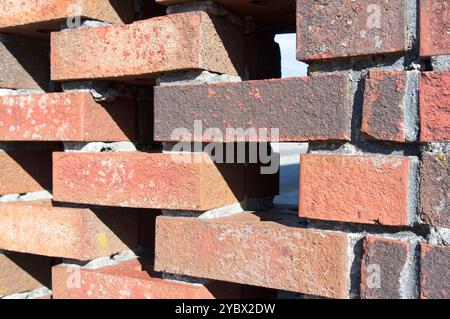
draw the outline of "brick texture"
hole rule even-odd
[[[89,92],[75,92],[73,93],[63,93],[20,95],[0,96],[0,110],[3,115],[0,121],[0,140],[11,141],[120,141],[135,140],[135,105],[133,100],[128,98],[119,98],[107,103],[97,103]]]
[[[213,281],[205,285],[192,284],[162,279],[160,273],[143,269],[141,264],[144,260],[133,259],[116,265],[95,269],[88,269],[67,265],[60,265],[52,268],[53,295],[54,299],[216,299],[231,298],[235,299],[248,297],[269,297],[271,293],[262,287],[253,291],[247,287],[237,284]]]
[[[106,78],[141,79],[151,78],[160,73],[196,69],[202,69],[220,73],[233,74],[243,74],[245,55],[245,48],[240,44],[244,42],[244,34],[234,25],[215,17],[209,17],[206,13],[198,11],[171,15],[137,22],[130,25],[89,28],[53,33],[51,39],[51,74],[53,80],[64,80]]]
[[[369,138],[374,139],[390,141],[403,142],[407,140],[406,131],[406,120],[405,109],[407,101],[406,91],[407,73],[400,71],[370,71],[365,81],[364,101],[362,125],[361,129]]]
[[[397,226],[401,225],[408,226],[408,209],[410,161],[409,157],[383,156],[357,156],[339,155],[307,154],[301,156],[300,189],[300,216],[314,219]]]
[[[450,270],[448,266],[450,262],[450,247],[421,244],[421,257],[420,261],[421,281],[420,285],[421,297],[423,299],[448,299],[450,295]]]
[[[0,252],[0,298],[6,296],[18,293],[24,292],[43,287],[51,287],[51,258],[35,255],[23,254],[11,252]]]
[[[198,211],[211,209],[235,203],[243,199],[245,191],[244,186],[245,171],[243,166],[223,167],[217,167],[206,154],[188,154],[183,158],[190,163],[180,163],[181,158],[176,158],[171,154],[127,152],[121,153],[53,153],[53,169],[54,199],[58,201],[102,205],[167,209],[190,210]]]
[[[25,203],[5,203],[0,205],[0,231],[2,235],[0,239],[0,249],[56,257],[71,258],[81,260],[89,260],[104,256],[109,256],[117,252],[137,248],[139,236],[139,214],[135,212],[128,212],[115,208],[108,208],[104,210],[99,210],[53,207],[46,203],[32,202]]]
[[[320,1],[310,0],[297,0],[297,59],[303,61],[360,56],[388,53],[402,52],[407,49],[407,8],[405,0],[396,0],[387,2],[383,0],[345,1],[339,0]]]
[[[349,79],[345,74],[334,75],[228,83],[197,85],[155,87],[155,139],[162,141],[179,141],[187,138],[182,135],[173,135],[174,129],[179,128],[186,128],[190,134],[189,140],[208,142],[215,141],[222,142],[232,142],[237,140],[234,134],[227,136],[226,129],[239,129],[248,130],[240,140],[255,141],[268,141],[272,140],[289,141],[348,140],[350,135],[350,113]],[[199,136],[194,135],[194,124],[195,120],[202,121],[204,135]],[[272,136],[270,128],[279,128],[279,136]],[[260,134],[260,129],[267,129],[267,134]],[[221,135],[216,135],[217,129],[221,130]]]
[[[21,89],[48,90],[50,78],[49,47],[45,42],[25,38],[15,37],[0,34],[0,88]],[[33,52],[32,56],[29,52]]]
[[[344,298],[348,295],[347,262],[347,235],[322,231],[316,231],[284,226],[284,222],[289,222],[289,218],[281,214],[257,214],[246,213],[227,217],[207,220],[190,218],[157,217],[155,269],[159,271],[241,283],[331,297]]]
[[[32,6],[26,1],[6,0],[0,1],[0,10],[3,14],[0,18],[0,32],[9,33],[17,33],[29,36],[41,37],[48,36],[51,31],[60,31],[62,23],[66,22],[68,17],[80,16],[89,20],[96,20],[114,23],[128,23],[133,20],[134,8],[133,1],[124,0],[33,0]],[[69,23],[76,21],[71,17]]]
[[[450,3],[446,0],[420,0],[420,56],[428,56],[445,55],[450,54],[450,33],[448,32],[450,25]]]
[[[420,186],[421,206],[421,217],[426,223],[437,226],[450,228],[450,154],[426,154],[422,156],[421,173],[421,182]]]
[[[401,288],[402,273],[407,265],[410,248],[408,243],[397,240],[389,239],[373,236],[367,236],[364,240],[364,252],[361,270],[361,298],[368,299],[402,299]]]
[[[52,162],[51,151],[42,151],[38,150],[22,151],[17,150],[15,151],[0,151],[0,195],[11,194],[21,194],[29,192],[36,192],[46,190],[51,190]]]
[[[421,127],[420,140],[424,142],[431,142],[435,141],[450,142],[450,71],[444,71],[442,72],[425,72],[421,74],[420,83],[420,119]]]

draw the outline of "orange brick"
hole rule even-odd
[[[389,225],[406,225],[410,223],[408,216],[410,158],[406,157],[386,156],[358,156],[338,155],[306,154],[301,157],[300,190],[300,216],[313,219]]]
[[[157,216],[155,263],[155,270],[165,272],[227,281],[298,292],[327,297],[344,298],[348,297],[348,276],[347,269],[348,240],[346,234],[297,228],[298,218],[289,215],[264,212],[259,214],[255,213],[245,213],[223,218],[207,219]]]
[[[51,258],[42,256],[25,254],[10,252],[0,252],[0,298],[6,296],[18,293],[30,291],[42,287],[50,287],[51,277]]]
[[[33,0],[32,4],[26,1],[8,0],[4,0],[0,2],[0,11],[2,14],[0,17],[0,32],[7,33],[16,33],[23,34],[27,36],[44,37],[48,35],[50,31],[59,31],[63,22],[69,17],[81,16],[85,19],[103,21],[113,23],[127,23],[132,21],[134,12],[134,6],[133,1],[123,0]]]
[[[419,85],[420,89],[420,100],[419,104],[420,112],[420,140],[423,142],[431,142],[435,141],[448,142],[450,141],[450,71],[443,71],[441,72],[425,72],[421,74]]]
[[[135,139],[135,105],[133,99],[123,98],[118,98],[111,102],[97,104],[89,92],[73,92],[69,93],[35,94],[29,95],[13,95],[0,97],[0,111],[2,115],[0,122],[0,140],[7,141],[122,141]]]
[[[238,73],[243,74],[245,56],[244,39],[244,34],[238,27],[216,17],[209,17],[205,12],[190,12],[159,17],[137,22],[130,25],[89,28],[52,33],[51,40],[51,72],[53,80],[68,80],[101,78],[144,79],[153,78],[158,74],[165,72],[201,69],[234,75]]]
[[[29,192],[34,192],[46,190],[51,191],[52,157],[50,151],[31,150],[29,151],[0,151],[0,195],[11,194],[21,194]]]
[[[142,260],[134,259],[113,266],[109,266],[97,269],[89,269],[66,265],[59,265],[52,268],[53,295],[54,299],[204,299],[227,298],[260,297],[263,292],[267,298],[267,291],[262,288],[255,290],[249,295],[244,295],[248,288],[238,284],[213,281],[205,285],[185,283],[162,279],[161,274],[153,271],[142,270]]]
[[[49,47],[47,43],[37,40],[18,37],[14,37],[0,34],[0,88],[19,89],[48,90],[50,79]]]
[[[25,203],[7,203],[0,205],[0,249],[56,257],[71,258],[81,260],[89,260],[104,256],[109,256],[117,252],[137,248],[139,233],[139,214],[135,212],[125,212],[115,208],[107,208],[99,210],[53,207],[48,204],[35,202]]]
[[[122,152],[118,153],[53,153],[53,169],[54,199],[58,201],[102,205],[166,209],[193,210],[198,211],[211,209],[235,203],[244,198],[244,184],[245,172],[242,166],[236,166],[229,170],[224,164],[222,168],[216,166],[206,154],[187,155],[190,163],[182,163],[173,158],[171,154],[131,152]]]

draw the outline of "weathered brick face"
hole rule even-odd
[[[421,218],[427,223],[436,226],[450,228],[450,155],[446,154],[428,154],[423,156],[421,170]]]
[[[233,142],[234,135],[228,137],[226,133],[227,128],[241,128],[247,131],[242,140],[251,141],[287,141],[346,140],[350,138],[350,123],[349,78],[344,74],[338,75],[320,76],[245,82],[182,86],[155,87],[155,139],[163,141],[179,141],[184,136],[173,136],[172,132],[177,128],[186,128],[191,135],[190,140],[207,142],[214,141]],[[202,121],[203,130],[214,128],[223,132],[223,137],[205,134],[197,137],[194,133],[193,121]],[[272,134],[271,128],[279,128],[279,134]],[[267,129],[267,134],[260,134],[260,129]]]
[[[406,157],[391,157],[387,156],[379,157],[338,155],[308,154],[301,157],[300,189],[300,216],[313,219],[343,221],[360,223],[390,225],[408,225],[408,208],[410,159]]]
[[[347,269],[347,235],[338,233],[306,230],[281,225],[276,222],[290,220],[280,215],[255,215],[247,213],[214,220],[202,220],[190,218],[157,217],[156,233],[155,270],[242,283],[337,298],[346,298],[348,291],[346,275]]]
[[[421,269],[421,281],[420,286],[422,299],[448,299],[450,292],[450,271],[448,267],[450,260],[450,248],[446,246],[439,246],[422,244],[421,247],[421,257],[420,261]]]
[[[450,25],[450,3],[445,0],[420,0],[420,52],[421,56],[428,56],[445,55],[450,54],[450,33],[448,32]]]
[[[364,241],[364,254],[362,262],[361,281],[361,297],[365,299],[398,299],[403,297],[401,294],[402,286],[401,281],[403,280],[402,275],[407,265],[410,249],[409,244],[398,240],[386,239],[374,236],[367,236]]]
[[[369,1],[353,1],[331,0],[326,1],[304,0],[297,0],[297,59],[305,61],[368,55],[396,53],[407,50],[407,9],[406,0],[385,1],[381,0]]]
[[[365,81],[365,89],[363,111],[363,117],[361,130],[371,139],[383,140],[400,142],[407,141],[406,129],[407,77],[406,72],[396,71],[382,72],[370,71]]]
[[[450,166],[450,2],[446,0],[246,0],[193,1],[189,0],[0,0],[0,298],[109,299],[253,299],[290,298],[433,299],[450,297]],[[282,78],[282,74],[298,74],[306,65],[287,63],[289,54],[310,64],[306,75]],[[285,45],[293,32],[297,46]]]
[[[420,83],[420,115],[421,131],[420,140],[424,142],[450,142],[450,71],[443,71],[441,72],[425,72],[421,74]]]

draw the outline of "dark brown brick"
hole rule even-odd
[[[405,267],[410,249],[409,244],[398,240],[389,239],[371,236],[367,236],[364,240],[364,252],[361,270],[361,298],[368,299],[398,299],[402,297],[400,291],[401,285],[400,283],[402,272]]]
[[[174,128],[185,128],[190,132],[192,141],[233,141],[225,136],[194,136],[194,120],[202,120],[203,131],[209,128],[217,128],[225,135],[226,129],[231,128],[254,129],[256,134],[246,134],[246,140],[251,141],[275,140],[270,135],[270,128],[280,128],[280,141],[337,140],[348,140],[350,135],[350,115],[349,78],[344,74],[332,74],[307,77],[226,83],[199,85],[175,86],[167,86],[155,87],[155,140],[164,141],[182,141],[182,136],[171,136]],[[268,138],[257,136],[260,128],[268,128]]]
[[[420,263],[421,275],[421,282],[420,286],[421,291],[420,296],[423,299],[450,299],[450,247],[421,244],[421,259]]]
[[[365,88],[362,125],[361,129],[363,133],[367,134],[369,138],[388,141],[405,142],[407,138],[406,125],[407,125],[405,111],[407,100],[406,92],[407,90],[407,73],[400,71],[370,71],[365,81]]]
[[[388,53],[401,52],[407,50],[407,8],[405,0],[394,0],[390,1],[380,0],[347,1],[337,0],[319,1],[315,0],[297,0],[297,58],[304,61]]]
[[[421,202],[421,216],[424,221],[435,226],[450,227],[450,154],[425,154],[422,159],[421,172],[421,184],[420,188]]]

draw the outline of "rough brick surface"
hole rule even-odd
[[[445,55],[450,54],[450,35],[449,31],[450,25],[450,3],[446,0],[420,0],[420,56],[428,56]]]
[[[262,288],[251,293],[251,295],[244,294],[250,290],[242,285],[230,283],[213,281],[205,285],[192,284],[162,279],[160,273],[143,269],[141,264],[143,260],[132,259],[119,264],[98,269],[87,269],[66,265],[55,266],[52,270],[53,294],[54,299],[202,299],[255,297],[268,296],[267,292]]]
[[[242,166],[234,166],[230,169],[224,166],[223,170],[212,162],[206,154],[192,154],[183,155],[187,163],[183,163],[171,154],[128,152],[121,153],[53,153],[53,166],[54,199],[58,201],[102,205],[188,210],[207,210],[235,203],[242,199],[244,195],[244,184],[245,172]]]
[[[235,135],[227,136],[226,129],[239,129],[248,130],[245,134],[245,140],[254,141],[276,140],[278,136],[271,136],[271,128],[279,128],[279,141],[335,140],[348,140],[350,135],[350,112],[349,79],[345,74],[333,75],[254,81],[200,85],[195,85],[155,87],[155,130],[154,139],[164,141],[181,141],[185,136],[172,134],[176,128],[185,128],[191,134],[189,140],[206,142],[215,141],[232,142]],[[197,137],[194,133],[194,120],[202,120],[203,134]],[[261,128],[269,130],[267,134],[259,134]],[[222,136],[216,134],[214,130],[205,130],[218,128]]]
[[[361,298],[368,299],[398,299],[402,298],[401,289],[401,277],[407,263],[408,255],[410,251],[410,247],[408,243],[396,240],[372,236],[367,236],[364,240],[364,252],[361,270]]]
[[[6,203],[0,205],[0,249],[56,257],[72,258],[82,260],[89,260],[104,256],[109,256],[117,252],[137,248],[139,233],[139,214],[135,212],[127,212],[119,209],[111,208],[95,211],[88,209],[53,207],[45,203],[29,202],[27,203]]]
[[[407,50],[407,8],[405,0],[386,1],[382,0],[347,1],[337,0],[322,1],[310,0],[297,0],[297,58],[304,61],[388,53],[401,52]]]
[[[41,256],[9,252],[0,252],[0,298],[6,296],[18,293],[24,292],[43,287],[50,287],[51,278],[51,258]]]
[[[421,277],[421,282],[420,286],[421,296],[422,299],[449,299],[450,295],[450,270],[449,266],[450,262],[450,247],[421,244],[421,257],[420,261]]]
[[[49,86],[50,77],[49,48],[47,44],[38,40],[23,38],[9,36],[0,34],[0,88],[19,89],[24,89],[47,90]],[[30,55],[31,51],[34,54]]]
[[[450,142],[450,71],[444,71],[442,72],[425,72],[421,74],[420,83],[420,119],[421,127],[420,140],[425,142],[442,141]]]
[[[450,228],[450,154],[424,154],[422,158],[421,171],[421,182],[420,186],[421,204],[421,217],[425,222],[435,226],[445,227]]]
[[[263,213],[259,216],[250,212],[227,217],[207,220],[190,218],[157,217],[155,270],[228,281],[299,292],[315,295],[330,297],[345,298],[348,293],[347,262],[347,236],[343,234],[321,231],[306,230],[282,225],[289,221],[288,215]]]
[[[11,194],[21,194],[29,192],[34,192],[46,190],[51,190],[52,172],[52,156],[50,151],[45,151],[31,150],[29,151],[0,151],[0,195]]]
[[[364,101],[362,125],[361,129],[369,138],[381,140],[404,142],[406,139],[405,114],[406,98],[406,89],[407,73],[400,71],[370,71],[365,81]]]
[[[124,98],[119,98],[107,103],[97,103],[89,92],[76,92],[72,93],[63,93],[20,95],[0,96],[0,111],[2,115],[0,122],[0,140],[9,141],[123,141],[135,139],[135,105],[132,99]]]
[[[52,33],[51,42],[51,72],[53,80],[62,80],[104,78],[142,79],[154,77],[159,73],[195,69],[203,69],[218,73],[235,74],[243,74],[245,56],[244,35],[238,27],[216,17],[209,17],[205,12],[190,12],[154,18],[123,26],[113,26],[94,28],[89,28]]]
[[[7,33],[19,33],[28,36],[42,37],[48,35],[52,31],[59,31],[63,22],[69,17],[80,16],[89,20],[96,20],[114,23],[127,23],[132,21],[134,12],[134,6],[133,1],[125,0],[42,0],[33,0],[32,6],[27,1],[7,0],[0,1],[0,10],[2,14],[0,18],[0,31]],[[69,23],[76,21],[71,17]]]
[[[390,225],[408,225],[408,196],[410,161],[409,157],[383,156],[359,156],[312,154],[307,154],[301,156],[300,189],[300,216],[313,219],[342,221],[360,223]]]

